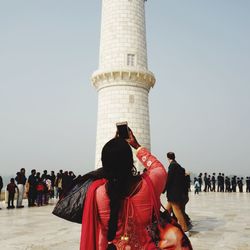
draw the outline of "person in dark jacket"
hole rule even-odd
[[[3,181],[1,175],[0,178],[0,198],[1,196],[1,191],[3,187]],[[0,209],[1,209],[1,208],[0,207]]]
[[[250,192],[250,177],[246,177],[246,192]]]
[[[184,232],[188,232],[188,228],[186,222],[182,209],[182,204],[186,202],[186,195],[185,174],[185,169],[178,164],[175,159],[175,154],[172,152],[168,152],[167,155],[168,160],[170,164],[168,170],[168,179],[166,187],[167,194],[167,198],[168,202],[166,208],[169,212],[174,214],[182,228]]]
[[[215,174],[214,172],[211,179],[212,185],[211,191],[215,192],[216,190],[216,179]]]
[[[203,191],[202,190],[203,181],[202,178],[202,173],[200,173],[198,177],[199,187],[199,192]]]
[[[36,176],[36,171],[34,168],[31,172],[31,174],[28,179],[28,206],[30,207],[35,206],[36,194],[37,196],[36,186],[37,182],[36,178],[35,174]]]
[[[232,188],[232,192],[236,192],[237,182],[236,177],[237,179],[237,176],[233,176],[232,179],[231,184]]]
[[[16,184],[15,183],[14,178],[12,178],[11,177],[10,182],[7,186],[8,196],[8,207],[7,207],[8,209],[13,208],[15,208],[14,203],[14,198],[16,190],[17,189],[18,191],[18,188]]]
[[[240,191],[242,194],[243,190],[243,177],[241,178],[238,177],[237,180],[237,184],[239,189],[239,193]]]
[[[17,171],[15,180],[16,182],[18,187],[17,200],[17,208],[23,208],[24,206],[23,207],[22,203],[25,187],[26,181],[27,179],[25,175],[25,169],[23,168],[21,168],[20,172],[18,172]]]
[[[0,176],[0,194],[1,196],[1,191],[3,187],[3,183],[2,176]]]
[[[51,189],[50,198],[54,198],[55,196],[55,182],[56,178],[55,173],[54,171],[51,171],[50,179],[51,181]]]
[[[65,171],[62,177],[62,188],[63,192],[66,192],[71,185],[72,184],[71,177],[69,175],[68,171]]]

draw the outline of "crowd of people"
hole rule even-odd
[[[150,238],[145,240],[145,231],[146,225],[150,224],[152,219],[152,212],[155,208],[152,203],[154,194],[156,198],[154,202],[160,210],[160,197],[161,193],[166,193],[167,201],[165,208],[168,213],[174,221],[178,222],[182,231],[186,236],[190,236],[190,230],[192,226],[191,220],[185,210],[186,205],[189,200],[189,193],[191,186],[191,181],[190,176],[185,170],[176,160],[175,153],[171,152],[167,153],[167,159],[169,163],[167,171],[163,165],[146,149],[140,146],[131,131],[129,142],[123,139],[115,138],[109,141],[104,147],[102,151],[103,174],[93,182],[87,192],[88,194],[84,206],[83,219],[86,223],[82,224],[81,244],[80,249],[90,249],[92,243],[90,235],[97,234],[100,241],[93,244],[101,244],[109,249],[117,249],[116,246],[126,246],[126,244],[145,246],[152,243]],[[29,207],[47,205],[50,198],[60,198],[65,191],[69,189],[76,177],[72,171],[66,171],[60,170],[56,175],[53,170],[49,175],[46,169],[42,174],[33,169],[27,179],[25,168],[16,173],[16,178],[11,178],[6,189],[8,193],[8,209],[15,208],[14,202],[15,192],[17,195],[16,208],[23,208],[23,203],[24,192],[27,195]],[[235,176],[231,177],[226,176],[222,173],[210,175],[206,173],[200,173],[194,180],[195,195],[201,192],[236,192],[238,186],[239,192],[243,192],[244,178]],[[135,170],[133,163],[133,157],[131,147],[137,150],[137,156],[145,168],[142,175]],[[246,192],[250,192],[250,177],[246,177]],[[0,194],[3,187],[3,182],[0,175]],[[105,225],[102,230],[98,223]],[[183,242],[183,238],[173,243]],[[94,225],[94,227],[90,230],[89,225]]]
[[[206,173],[200,173],[197,178],[196,176],[194,179],[194,184],[195,194],[197,194],[202,191],[205,192],[237,192],[237,188],[240,193],[244,192],[244,183],[245,185],[245,192],[250,192],[250,177],[246,177],[244,182],[244,177],[237,177],[236,175],[231,177],[227,176],[224,175],[224,173],[220,173],[216,176],[215,172],[211,175],[210,175]]]
[[[25,194],[28,199],[28,207],[48,205],[50,199],[55,198],[59,198],[63,193],[66,190],[70,187],[73,181],[76,176],[72,171],[66,171],[60,170],[55,176],[55,172],[53,170],[49,175],[47,170],[44,170],[42,174],[34,169],[31,170],[31,174],[27,178],[25,168],[21,168],[19,172],[17,172],[15,178],[11,178],[9,183],[7,185],[6,190],[8,194],[8,204],[7,209],[19,208],[23,208],[23,198]],[[0,196],[3,186],[3,181],[0,175]],[[16,207],[14,204],[14,199],[16,193]]]

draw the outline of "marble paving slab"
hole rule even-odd
[[[192,191],[190,194],[190,200],[187,206],[187,211],[192,220],[194,225],[190,239],[195,250],[250,250],[250,193],[201,193],[195,196]],[[21,209],[17,209],[7,210],[5,204],[1,203],[0,218],[0,249],[7,250],[75,250],[79,249],[79,241],[81,228],[79,224],[71,223],[58,218],[51,214],[55,201],[51,201],[50,205],[42,207],[36,207],[28,208],[26,199],[25,202],[25,208]],[[165,203],[166,199],[162,195],[162,202]]]

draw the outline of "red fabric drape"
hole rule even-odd
[[[97,206],[95,198],[95,192],[97,188],[107,182],[106,181],[105,179],[101,179],[93,182],[88,189],[84,205],[82,221],[81,239],[80,244],[80,250],[98,250],[98,244],[99,226],[98,219],[97,214],[98,216]]]

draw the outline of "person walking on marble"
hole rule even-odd
[[[183,199],[184,196],[185,198],[185,169],[179,165],[175,159],[175,153],[173,152],[168,152],[167,154],[167,158],[169,163],[168,172],[168,177],[166,186],[167,196],[168,204],[167,202],[166,208],[170,214],[173,212],[184,232],[188,232],[187,234],[189,234],[187,225],[186,222],[182,209]]]

